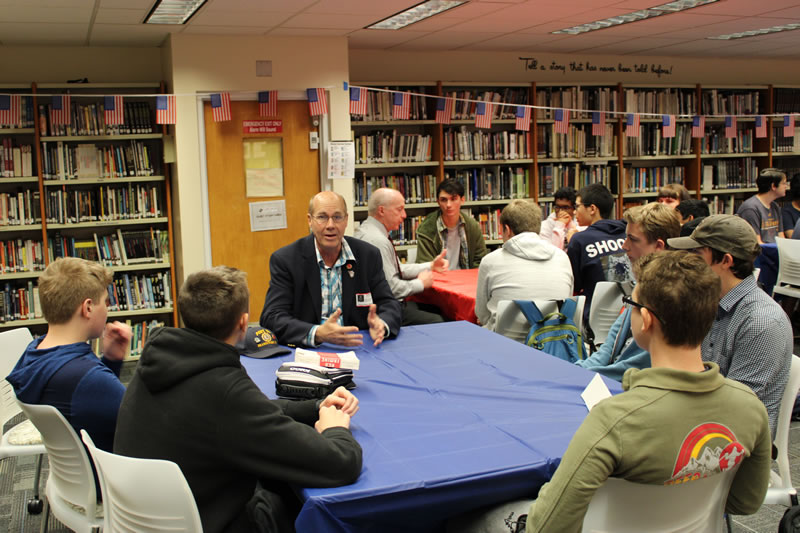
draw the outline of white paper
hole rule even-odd
[[[353,141],[331,141],[328,146],[327,171],[328,179],[353,179],[355,175],[355,153]]]
[[[596,374],[581,394],[582,398],[590,411],[599,402],[604,399],[612,396],[609,389],[603,381],[600,374]]]
[[[251,232],[279,229],[286,229],[287,225],[285,200],[278,200],[274,201],[254,202],[249,203],[250,211],[250,220]]]
[[[295,362],[307,363],[325,367],[359,370],[360,362],[354,351],[340,352],[334,353],[308,350],[298,347],[295,351]]]

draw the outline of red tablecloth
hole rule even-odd
[[[477,324],[477,318],[475,314],[475,305],[478,269],[469,269],[467,270],[453,270],[442,273],[434,272],[434,282],[432,286],[421,293],[410,296],[409,300],[436,305],[444,315],[453,320],[465,320]]]

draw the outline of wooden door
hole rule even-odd
[[[282,132],[273,134],[243,134],[243,120],[260,120],[257,101],[236,101],[231,103],[232,120],[218,123],[214,122],[209,102],[204,105],[212,261],[213,266],[228,265],[247,272],[250,295],[250,322],[258,322],[269,282],[269,258],[273,251],[308,234],[307,212],[309,199],[319,191],[319,151],[309,149],[309,134],[312,128],[306,101],[279,101],[278,117],[282,122]],[[283,196],[269,197],[247,197],[243,145],[243,138],[281,137],[283,146]],[[249,203],[281,199],[286,203],[287,229],[251,232]]]

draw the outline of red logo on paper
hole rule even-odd
[[[341,360],[338,354],[332,353],[319,352],[319,362],[320,366],[331,368],[341,368]]]

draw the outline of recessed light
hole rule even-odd
[[[706,37],[707,39],[720,40],[728,40],[737,39],[780,32],[800,29],[800,23],[789,23],[791,24],[780,25],[762,29],[752,30],[730,34]]]
[[[628,13],[564,29],[551,32],[553,34],[563,34],[576,35],[592,31],[603,29],[614,26],[638,21],[659,16],[683,11],[708,4],[717,2],[720,0],[678,0],[664,4]]]
[[[147,24],[185,24],[207,0],[157,0],[144,22]]]
[[[461,5],[467,3],[468,0],[428,0],[366,27],[368,29],[397,30],[430,17]]]

